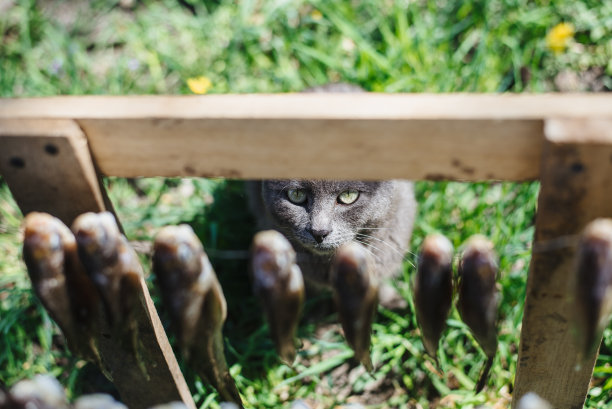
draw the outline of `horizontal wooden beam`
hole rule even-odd
[[[218,119],[222,118],[251,119],[381,119],[395,120],[426,119],[500,119],[543,119],[551,117],[575,118],[612,116],[612,97],[605,94],[408,94],[352,93],[331,94],[318,93],[288,94],[235,94],[192,96],[70,96],[27,98],[0,98],[0,118],[95,119],[136,119],[151,118],[182,119]]]
[[[540,152],[541,123],[537,121],[511,121],[500,124],[496,121],[429,121],[335,120],[205,120],[118,120],[88,119],[79,121],[88,136],[94,155],[103,174],[128,177],[143,176],[215,176],[237,178],[389,179],[395,178],[476,180],[495,179],[525,180],[537,178]]]
[[[264,95],[154,96],[103,96],[0,99],[0,118],[74,119],[84,130],[99,168],[106,175],[130,177],[143,176],[217,176],[241,178],[440,179],[473,181],[482,180],[531,180],[539,177],[544,118],[612,118],[612,96],[585,94],[566,95],[480,94],[286,94]]]

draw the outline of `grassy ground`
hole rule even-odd
[[[0,97],[29,95],[191,93],[188,79],[202,77],[198,83],[209,93],[298,91],[308,86],[344,80],[378,92],[466,91],[473,92],[578,90],[599,91],[612,89],[612,0],[557,1],[499,0],[437,1],[240,1],[120,1],[22,1],[0,1]],[[130,240],[149,240],[161,225],[185,222],[193,225],[209,251],[228,298],[230,314],[225,328],[228,360],[241,392],[250,406],[268,408],[288,407],[290,401],[302,398],[318,409],[353,401],[367,401],[374,407],[473,407],[480,404],[501,407],[509,402],[515,368],[538,184],[503,184],[417,183],[419,211],[413,242],[415,250],[427,232],[441,231],[458,247],[470,234],[483,233],[491,237],[499,251],[503,300],[500,312],[500,347],[486,392],[476,396],[472,390],[484,358],[454,310],[440,350],[441,373],[425,358],[411,308],[397,313],[380,308],[374,328],[372,353],[377,372],[371,377],[353,363],[332,315],[319,326],[306,321],[299,330],[305,344],[294,370],[278,363],[255,299],[250,294],[243,257],[227,257],[227,250],[245,250],[252,232],[239,181],[187,179],[143,179],[130,182],[109,177],[105,182]],[[71,396],[91,391],[91,384],[110,389],[91,366],[70,356],[50,319],[33,296],[20,258],[21,216],[4,182],[0,182],[0,383],[9,384],[38,372],[52,372],[66,385]],[[609,407],[611,383],[607,379],[612,361],[612,333],[607,330],[586,407]],[[215,393],[184,367],[197,402],[202,407],[219,408]],[[414,273],[415,256],[408,255],[399,289],[410,302],[411,296],[407,284]]]

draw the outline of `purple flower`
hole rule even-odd
[[[132,58],[133,59],[129,59],[127,63],[127,68],[131,71],[133,72],[139,69],[140,67],[140,63],[138,59]]]
[[[63,65],[63,60],[59,58],[55,58],[51,63],[49,67],[48,68],[48,72],[53,75],[58,76],[60,73],[62,69]]]

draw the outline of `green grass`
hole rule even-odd
[[[61,2],[22,0],[0,9],[0,97],[69,94],[190,94],[186,79],[204,75],[212,81],[211,93],[285,92],[334,81],[347,81],[377,92],[543,92],[563,87],[562,75],[573,74],[581,90],[612,89],[612,1],[470,0],[464,2],[409,0],[321,1],[141,1],[126,10],[113,1]],[[225,328],[228,362],[246,402],[256,408],[288,407],[293,399],[303,399],[327,408],[357,397],[376,395],[382,403],[371,407],[451,407],[470,408],[482,404],[507,403],[514,377],[538,185],[505,183],[479,184],[417,182],[419,210],[412,247],[416,250],[427,233],[440,230],[458,247],[472,234],[481,233],[491,237],[499,251],[503,300],[500,310],[500,345],[486,393],[475,395],[472,390],[484,358],[454,309],[440,347],[441,375],[423,355],[408,286],[414,272],[415,255],[408,255],[399,289],[409,302],[409,308],[401,313],[380,309],[374,327],[372,355],[377,370],[371,377],[354,365],[331,315],[321,326],[305,320],[298,333],[306,343],[293,370],[279,363],[247,279],[245,254],[253,227],[239,181],[195,179],[140,179],[133,181],[109,177],[104,181],[130,240],[149,241],[163,224],[191,223],[207,248],[228,297],[229,315]],[[21,216],[6,185],[0,179],[0,383],[8,385],[36,373],[49,372],[58,377],[72,397],[97,389],[110,390],[92,367],[73,357],[65,347],[60,333],[31,292],[20,254]],[[586,407],[601,408],[611,406],[612,331],[606,331]],[[556,54],[546,47],[546,33],[559,22],[571,22],[576,30],[565,51]],[[196,401],[203,408],[219,408],[215,393],[182,364]],[[307,310],[316,309],[315,301],[308,303]],[[146,270],[150,261],[143,257]]]

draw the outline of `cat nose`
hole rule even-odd
[[[327,236],[331,233],[331,229],[310,229],[309,231],[310,233],[314,238],[316,242],[320,244],[325,238]]]

